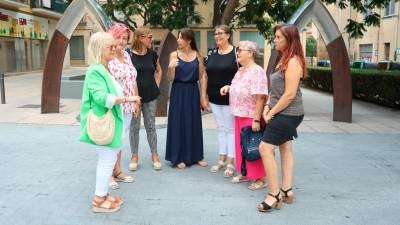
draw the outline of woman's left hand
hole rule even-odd
[[[266,116],[264,113],[264,119],[266,124],[267,124],[273,119],[273,115],[269,112],[272,112],[269,110],[267,114],[266,112]]]
[[[260,122],[257,122],[253,120],[252,125],[252,130],[253,132],[257,132],[260,131]]]
[[[128,102],[131,102],[139,104],[141,101],[141,97],[139,96],[130,96],[126,98],[127,103]]]
[[[200,101],[201,102],[201,106],[202,110],[207,112],[211,112],[211,110],[208,99],[207,97],[202,97]]]

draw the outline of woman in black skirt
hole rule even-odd
[[[304,55],[300,40],[298,29],[293,25],[279,25],[274,28],[275,39],[274,39],[275,49],[279,52],[280,60],[274,72],[270,75],[271,89],[268,101],[264,108],[263,116],[267,124],[260,146],[260,153],[268,180],[268,195],[257,207],[259,211],[264,212],[269,211],[273,208],[280,208],[282,201],[289,204],[293,202],[294,197],[292,189],[293,166],[294,162],[292,150],[292,143],[293,137],[297,137],[297,133],[296,129],[303,119],[304,115],[301,90],[299,86],[301,78],[307,75]],[[274,152],[277,146],[279,146],[282,170],[282,186],[279,191],[278,172],[278,167],[274,156]]]

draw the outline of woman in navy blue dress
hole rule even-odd
[[[173,81],[171,89],[169,109],[168,122],[166,152],[166,160],[171,162],[173,166],[182,169],[188,166],[195,164],[202,166],[207,166],[207,162],[203,160],[203,142],[200,99],[200,94],[197,82],[203,78],[204,68],[203,61],[198,51],[194,37],[194,32],[187,28],[183,28],[178,35],[178,50],[170,54],[170,62],[168,68],[168,80]],[[201,97],[205,96],[206,91],[201,84]]]

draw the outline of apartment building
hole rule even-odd
[[[54,32],[56,24],[61,17],[66,8],[66,3],[62,0],[0,0],[0,71],[12,73],[15,72],[26,72],[43,69],[46,49],[49,43],[49,39]],[[65,64],[69,64],[68,59]]]
[[[356,12],[350,8],[342,10],[336,5],[326,5],[333,18],[336,22],[343,35],[350,59],[350,61],[363,60],[371,62],[388,61],[400,61],[400,18],[399,14],[400,10],[400,2],[396,2],[395,0],[391,0],[385,7],[377,12],[381,15],[380,27],[368,27],[366,32],[364,33],[364,37],[360,39],[355,39],[349,38],[349,35],[345,31],[345,27],[349,18],[355,20],[360,21],[367,15]],[[324,47],[319,47],[318,54],[319,58],[326,58],[327,56],[326,52],[324,52]],[[369,0],[362,0],[367,4],[371,1]],[[323,43],[320,39],[319,44]]]

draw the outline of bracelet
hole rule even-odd
[[[253,122],[260,123],[260,120],[253,120]]]

